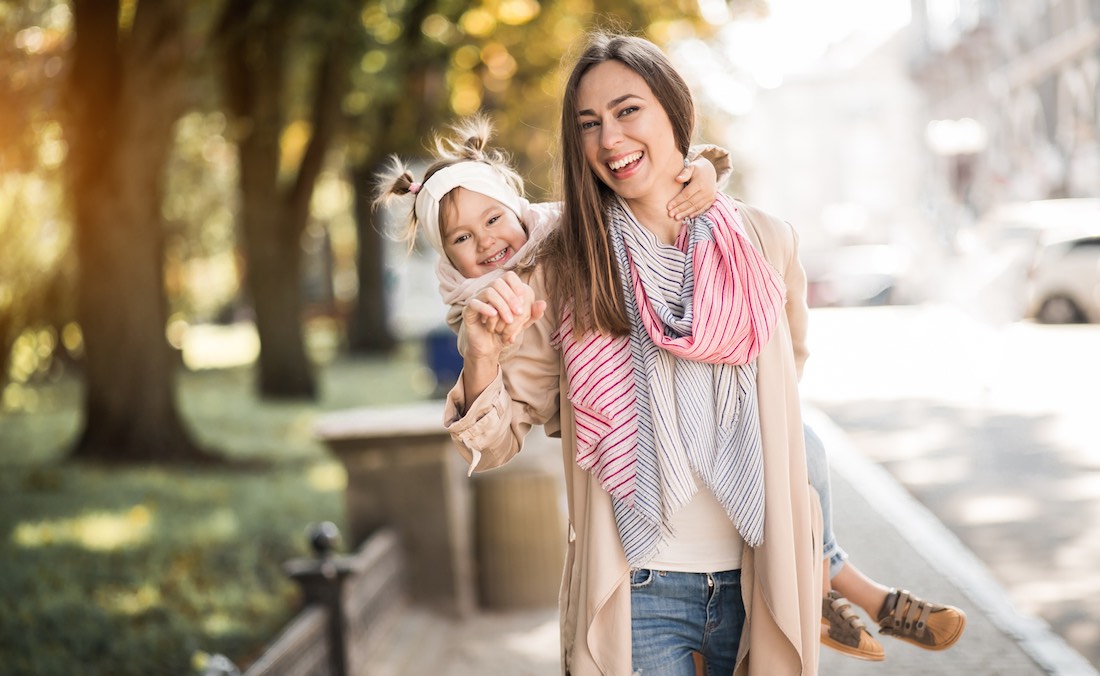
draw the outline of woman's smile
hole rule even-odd
[[[629,173],[634,169],[641,160],[644,154],[640,151],[637,151],[607,162],[609,169],[618,176],[621,177],[623,173]]]

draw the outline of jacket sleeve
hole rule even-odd
[[[714,165],[716,173],[716,188],[720,191],[724,189],[732,174],[732,164],[728,150],[720,146],[709,144],[690,146],[687,158],[688,162],[693,161],[701,157],[708,160]]]
[[[518,347],[501,364],[495,379],[473,402],[466,401],[461,378],[448,395],[444,411],[444,424],[453,437],[460,454],[471,464],[470,471],[481,471],[501,466],[521,450],[524,438],[533,425],[555,421],[559,412],[560,355],[550,341],[558,323],[553,312],[547,311],[541,319],[523,332]],[[538,297],[545,297],[539,274],[531,280]]]
[[[805,363],[809,355],[807,343],[808,317],[807,294],[807,278],[799,256],[799,237],[797,231],[790,225],[786,224],[790,231],[792,243],[783,277],[787,288],[786,311],[791,337],[798,379],[801,380]]]
[[[794,227],[785,221],[744,203],[738,203],[746,220],[746,226],[752,229],[756,243],[762,250],[768,260],[782,276],[786,289],[785,313],[788,323],[797,376],[801,380],[804,365],[809,355],[806,337],[808,325],[807,284],[806,274],[799,257],[799,236]]]

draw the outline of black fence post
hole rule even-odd
[[[328,633],[331,667],[333,676],[351,676],[347,647],[346,624],[342,595],[344,579],[353,572],[350,558],[333,554],[334,550],[341,538],[338,528],[331,521],[309,526],[307,533],[311,547],[317,556],[307,559],[303,558],[290,560],[284,564],[284,571],[300,585],[306,604],[318,604],[325,608],[328,618]]]

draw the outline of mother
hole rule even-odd
[[[463,316],[469,340],[462,378],[447,400],[446,422],[461,451],[478,471],[501,465],[519,451],[526,432],[536,423],[561,436],[569,507],[569,545],[560,596],[563,670],[572,675],[693,674],[692,651],[703,654],[709,674],[816,674],[820,615],[820,513],[807,481],[797,382],[805,356],[805,278],[797,256],[797,235],[787,223],[721,195],[708,213],[687,223],[671,220],[665,211],[691,140],[695,112],[688,87],[658,48],[641,38],[598,34],[591,39],[567,82],[562,113],[564,212],[561,230],[547,241],[543,264],[525,284],[511,273],[470,302]],[[501,364],[501,349],[524,330],[521,348]]]

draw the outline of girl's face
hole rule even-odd
[[[596,176],[616,193],[628,201],[646,196],[658,189],[656,196],[676,188],[674,177],[683,169],[683,156],[677,148],[671,122],[650,87],[640,75],[619,61],[609,60],[591,67],[580,80],[577,91],[577,122],[587,163]]]
[[[466,278],[475,278],[501,267],[527,242],[528,236],[516,214],[499,202],[483,194],[459,187],[452,191],[444,207],[442,230],[442,240],[445,253],[456,269]]]

